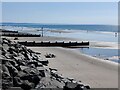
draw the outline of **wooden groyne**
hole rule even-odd
[[[38,36],[38,34],[34,34],[26,33],[15,31],[11,31],[3,29],[0,29],[1,33],[2,31],[2,36],[6,36],[15,37],[41,37],[40,33]]]
[[[18,33],[18,31],[11,31],[3,29],[0,29],[1,32],[4,33]]]
[[[2,36],[6,36],[15,37],[41,37],[41,35],[35,34],[30,34],[18,33],[2,33]]]
[[[46,41],[37,42],[33,41],[31,42],[25,41],[23,42],[17,42],[20,44],[27,46],[49,46],[47,47],[52,46],[59,46],[63,47],[76,46],[89,46],[89,42],[82,42],[84,41],[80,42],[75,42],[77,41],[73,42],[69,41],[70,42],[63,42],[65,41],[62,42],[58,41],[54,42]]]

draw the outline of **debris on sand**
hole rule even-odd
[[[44,56],[47,58],[55,58],[57,56],[54,54],[48,53]]]

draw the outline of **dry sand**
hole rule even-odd
[[[44,55],[47,53],[54,53],[56,56],[56,58],[52,59],[48,59],[50,63],[49,62],[49,67],[58,69],[59,73],[66,77],[68,77],[73,78],[77,80],[81,80],[83,83],[88,84],[93,88],[117,88],[118,86],[118,68],[117,64],[112,63],[105,61],[90,57],[82,54],[78,51],[69,49],[68,48],[52,47],[28,47],[35,51],[41,52],[42,53],[42,57],[45,58]]]

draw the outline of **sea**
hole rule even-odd
[[[30,33],[35,34],[41,34],[41,28],[43,28],[44,32],[43,31],[45,37],[46,36],[52,36],[73,38],[83,40],[97,42],[108,42],[112,43],[116,45],[119,43],[118,40],[118,26],[116,25],[88,25],[72,24],[47,24],[31,23],[1,23],[0,25],[1,25],[3,29],[12,30],[16,30],[20,32]],[[119,50],[120,51],[117,47],[117,49],[111,48],[106,49],[108,48],[75,48],[78,49],[81,53],[85,54],[95,57],[100,58],[104,60],[112,61],[113,62],[120,63],[119,56],[120,58],[119,54]],[[48,30],[54,30],[61,31],[59,30],[68,31],[72,31],[72,33],[60,33],[48,32]]]

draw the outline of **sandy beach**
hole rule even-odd
[[[53,53],[57,56],[56,57],[55,59],[49,59],[50,65],[49,63],[49,67],[58,69],[59,73],[66,77],[68,77],[73,78],[77,80],[81,80],[82,82],[90,85],[92,89],[93,88],[117,88],[118,86],[118,68],[116,64],[112,63],[111,63],[94,58],[83,55],[79,52],[75,50],[72,50],[64,48],[47,47],[28,47],[35,51],[41,52],[44,59],[45,57],[43,56],[47,53]]]
[[[120,63],[120,59],[119,50],[120,44],[118,41],[119,35],[118,14],[118,2],[111,2],[107,1],[103,2],[101,1],[97,2],[87,1],[85,3],[81,1],[71,2],[71,0],[53,2],[53,0],[48,2],[39,0],[35,2],[29,3],[28,4],[29,0],[23,1],[25,2],[19,1],[22,3],[16,2],[6,2],[1,4],[2,10],[1,9],[2,15],[0,24],[1,38],[1,61],[0,68],[1,66],[0,72],[2,77],[0,80],[0,84],[2,84],[2,88],[0,90],[16,90],[14,89],[21,90],[32,90],[51,89],[49,90],[60,88],[64,90],[85,90],[97,88],[100,89],[119,89],[119,70],[118,68]]]
[[[48,67],[54,68],[58,69],[59,73],[66,77],[74,78],[74,79],[82,81],[82,82],[87,84],[91,86],[91,88],[117,88],[118,86],[118,67],[117,63],[112,62],[105,60],[99,59],[91,56],[85,55],[74,49],[65,48],[59,47],[27,47],[35,51],[40,52],[41,52],[43,58],[45,58],[46,53],[52,53],[56,55],[56,58],[47,59],[49,60],[49,65]],[[19,41],[26,41],[24,40],[31,41],[42,41],[40,40],[49,41],[62,40],[66,41],[71,40],[75,40],[73,39],[67,38],[49,37],[19,37]],[[9,37],[9,39],[13,40],[14,38]],[[101,47],[103,46],[100,43]]]

